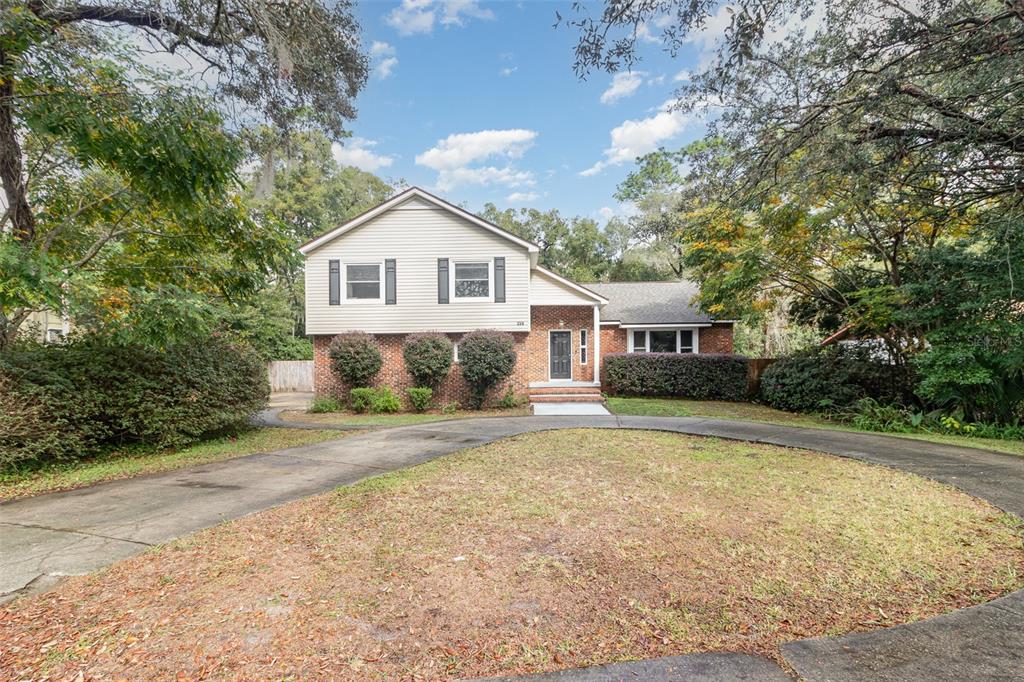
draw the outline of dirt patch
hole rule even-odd
[[[464,677],[533,672],[622,660],[703,651],[744,651],[777,657],[779,644],[794,639],[895,625],[991,599],[1021,586],[1024,560],[1019,524],[990,506],[940,484],[870,465],[802,451],[653,432],[574,430],[519,436],[235,521],[119,564],[97,575],[69,580],[59,591],[8,604],[0,613],[0,668],[25,677],[141,678],[183,677],[385,679]]]

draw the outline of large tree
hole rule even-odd
[[[79,301],[92,312],[98,302],[148,296],[159,290],[238,297],[260,286],[282,259],[292,258],[290,242],[276,222],[251,214],[243,203],[235,171],[244,151],[240,140],[227,128],[262,119],[279,128],[313,124],[336,138],[344,135],[343,122],[354,115],[352,100],[366,79],[367,59],[359,50],[358,29],[347,2],[328,7],[312,0],[290,3],[226,0],[210,3],[187,0],[113,0],[107,3],[7,0],[0,8],[0,172],[4,201],[0,230],[0,347],[10,342],[33,309],[74,310]],[[174,60],[186,55],[203,69],[202,78],[184,78],[171,69]]]
[[[570,21],[580,32],[576,68],[582,74],[595,67],[614,71],[634,66],[640,57],[638,37],[657,35],[671,54],[677,54],[721,12],[728,12],[728,27],[713,57],[676,92],[680,108],[704,113],[710,130],[704,142],[677,153],[662,152],[642,160],[641,169],[621,189],[646,198],[663,196],[667,177],[675,200],[653,225],[679,239],[685,263],[702,275],[705,304],[720,307],[766,305],[765,297],[804,298],[831,312],[834,324],[850,323],[868,333],[891,332],[905,342],[920,341],[923,330],[887,327],[896,320],[885,312],[900,306],[897,290],[920,273],[928,251],[951,240],[969,239],[982,248],[1005,246],[1024,209],[1024,2],[926,2],[785,0],[769,3],[740,0],[726,9],[711,1],[615,0],[592,18],[584,5]],[[999,265],[1012,277],[1020,265],[1005,257]]]

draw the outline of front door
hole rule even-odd
[[[550,379],[571,379],[571,331],[551,331],[549,340],[550,348]]]

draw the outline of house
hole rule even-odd
[[[306,331],[314,340],[315,391],[319,394],[340,394],[344,389],[330,370],[328,347],[335,334],[360,330],[374,335],[380,344],[385,364],[376,381],[402,392],[412,383],[404,368],[401,345],[408,334],[425,331],[445,332],[456,343],[468,331],[493,328],[511,333],[516,343],[517,366],[509,385],[517,395],[536,401],[561,399],[570,393],[573,400],[600,400],[601,360],[607,353],[636,352],[728,353],[732,351],[732,322],[714,320],[692,306],[694,286],[684,282],[577,284],[537,264],[540,247],[414,186],[299,248],[306,260],[305,275]],[[466,402],[468,395],[455,363],[452,373],[439,390],[437,402]]]

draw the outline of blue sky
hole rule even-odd
[[[554,30],[555,11],[571,15],[570,2],[476,2],[472,0],[403,0],[399,2],[360,2],[356,10],[373,63],[373,74],[357,101],[359,116],[350,127],[354,137],[335,150],[339,160],[391,178],[402,178],[476,211],[488,200],[502,207],[557,208],[565,214],[605,219],[615,212],[629,212],[612,198],[617,184],[630,172],[635,156],[662,146],[676,148],[700,136],[704,127],[693,116],[663,110],[683,74],[695,68],[714,37],[715,27],[673,60],[652,41],[640,41],[643,61],[632,74],[592,73],[586,82],[577,79],[572,69],[576,33],[564,27]],[[644,29],[656,36],[656,24]]]

